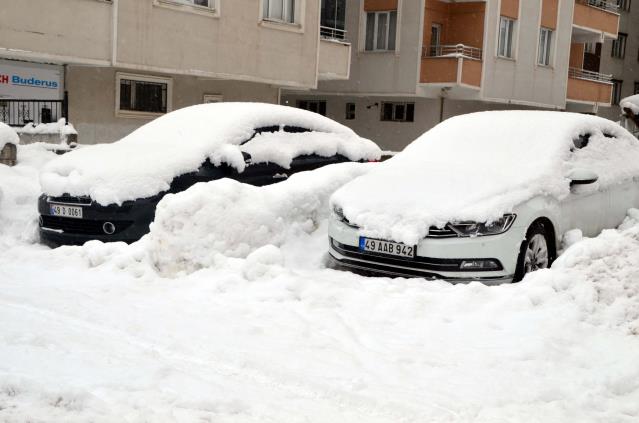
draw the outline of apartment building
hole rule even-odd
[[[621,113],[619,106],[619,100],[635,94],[639,94],[639,2],[632,3],[631,0],[619,0],[617,4],[620,17],[618,36],[616,40],[609,39],[602,43],[589,44],[586,49],[586,68],[598,72],[611,76],[613,85],[612,107],[601,109],[599,114],[613,120],[618,120]]]
[[[18,127],[29,122],[50,122],[67,116],[78,131],[81,143],[111,142],[118,139],[157,116],[188,105],[217,101],[258,101],[278,103],[282,89],[316,89],[320,80],[347,79],[350,67],[350,43],[320,39],[321,0],[21,0],[4,3],[0,9],[0,120]],[[325,1],[328,12],[335,13],[335,5]],[[325,35],[339,37],[334,29]]]
[[[321,81],[317,90],[285,90],[282,103],[319,111],[345,124],[389,149],[400,149],[417,136],[444,119],[459,114],[483,110],[523,108],[599,113],[611,107],[613,79],[587,63],[587,46],[602,42],[605,48],[619,34],[619,12],[616,0],[500,0],[469,1],[425,0],[354,0],[348,2],[344,16],[345,38],[352,44],[350,78],[346,80]]]

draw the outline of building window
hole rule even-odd
[[[308,110],[317,113],[321,115],[326,116],[326,100],[297,100],[297,107],[301,109]]]
[[[396,47],[397,13],[394,9],[394,11],[374,12],[367,13],[366,20],[366,33],[365,50],[370,51],[394,51]]]
[[[620,103],[621,97],[621,93],[623,81],[614,79],[612,81],[613,85],[612,100],[612,104],[617,105]]]
[[[546,28],[540,28],[539,50],[538,59],[538,64],[548,66],[550,65],[551,54],[552,38],[553,30]]]
[[[623,33],[618,33],[618,36],[616,40],[613,40],[611,56],[615,58],[619,58],[623,59],[625,57],[625,53],[627,38],[627,34]]]
[[[321,5],[320,30],[320,35],[325,38],[331,39],[344,40],[346,37],[345,22],[346,4],[346,0],[322,0]]]
[[[355,103],[354,103],[348,102],[350,103],[346,103],[345,119],[347,120],[351,120],[355,119],[355,115],[356,107]]]
[[[511,19],[502,16],[500,19],[500,23],[498,45],[498,56],[503,57],[509,58],[513,58],[513,41],[515,29],[515,21]]]
[[[168,78],[118,73],[116,74],[117,108],[116,112],[122,113],[145,114],[162,114],[171,111],[172,80]]]
[[[263,0],[263,19],[277,21],[288,23],[295,23],[295,0]]]
[[[639,94],[639,82],[635,81],[634,84],[634,89],[633,93],[634,95]]]
[[[381,102],[381,115],[380,119],[383,121],[408,122],[414,122],[414,103],[396,102]]]
[[[617,0],[617,4],[619,8],[620,12],[621,11],[629,12],[630,10],[631,4],[631,0]]]

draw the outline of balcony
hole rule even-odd
[[[597,105],[609,106],[611,102],[613,88],[612,79],[612,75],[607,75],[576,68],[570,68],[569,73],[567,91],[567,101],[572,102]]]
[[[616,0],[576,0],[575,5],[573,21],[573,40],[580,42],[598,42],[602,41],[602,37],[616,39],[619,26],[619,9]]]
[[[320,29],[319,64],[318,75],[319,80],[345,80],[349,78],[350,73],[351,45],[346,40],[346,31],[341,29],[329,27],[321,26]]]
[[[446,45],[425,47],[422,56],[420,83],[425,84],[436,84],[439,86],[455,86],[473,89],[479,89],[481,84],[482,64],[482,49],[467,46],[459,43],[455,45]]]

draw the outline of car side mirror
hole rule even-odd
[[[569,173],[568,178],[570,181],[570,186],[572,187],[578,185],[587,185],[592,184],[598,181],[598,175],[590,170],[584,169],[575,169]]]
[[[248,164],[252,163],[252,158],[250,154],[244,151],[242,151],[242,153],[245,163]]]

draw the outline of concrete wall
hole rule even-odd
[[[572,27],[572,9],[575,2],[563,0],[558,5],[557,28],[554,32],[553,51],[550,67],[537,65],[537,57],[542,0],[519,1],[519,10],[514,44],[515,50],[515,60],[497,57],[497,44],[500,13],[498,0],[487,0],[486,35],[484,45],[484,65],[481,97],[488,100],[492,99],[542,107],[563,109],[566,105],[566,97],[568,66]]]
[[[385,150],[400,151],[413,140],[440,122],[440,100],[415,97],[385,97],[373,96],[367,97],[293,94],[282,95],[282,104],[295,105],[297,100],[312,99],[327,101],[327,116],[351,128],[361,136],[373,140]],[[462,114],[479,111],[492,110],[526,109],[526,107],[474,101],[465,101],[445,99],[443,111],[444,119]],[[382,101],[415,102],[415,122],[389,122],[380,120],[380,106]],[[346,102],[356,103],[355,120],[345,120]]]
[[[254,0],[216,0],[219,7],[215,11],[184,5],[171,4],[169,0],[115,0],[111,3],[100,0],[5,0],[0,8],[0,57],[15,58],[55,63],[105,65],[137,70],[224,78],[302,88],[315,88],[317,81],[320,0],[296,0],[297,24],[280,24],[261,20],[261,2]],[[117,26],[117,43],[114,52],[114,30]],[[117,21],[112,20],[117,11]]]
[[[375,93],[414,94],[419,76],[419,61],[421,53],[421,34],[420,30],[423,17],[423,10],[422,1],[414,0],[398,0],[397,45],[396,51],[388,52],[370,52],[364,51],[365,39],[365,23],[366,17],[363,7],[364,1],[349,0],[346,9],[346,28],[348,32],[347,39],[352,43],[351,64],[351,79],[347,81],[322,81],[319,85],[319,90],[324,92],[345,93]]]
[[[85,144],[112,142],[126,135],[143,124],[149,122],[152,118],[115,117],[116,71],[132,72],[123,69],[69,66],[67,76],[67,86],[69,93],[70,105],[69,109],[70,119],[79,133],[78,142]],[[278,89],[270,85],[247,82],[217,80],[206,78],[187,76],[173,76],[173,110],[187,106],[202,103],[204,94],[221,94],[224,101],[259,101],[276,103],[278,99]]]

